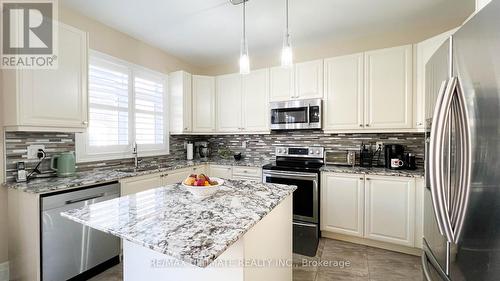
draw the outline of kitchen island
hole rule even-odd
[[[61,215],[74,221],[117,236],[123,239],[123,264],[125,281],[146,280],[229,280],[233,281],[244,280],[292,280],[292,196],[295,186],[268,184],[246,181],[228,180],[216,193],[203,199],[196,198],[184,187],[179,184],[170,185],[64,212]]]

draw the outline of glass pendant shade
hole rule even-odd
[[[283,42],[283,46],[281,54],[281,66],[285,68],[289,68],[293,66],[293,53],[290,38],[290,34],[286,30]]]
[[[246,40],[246,38],[243,38],[241,44],[241,49],[239,63],[240,70],[240,74],[246,74],[250,73],[250,65],[248,51],[248,44]]]

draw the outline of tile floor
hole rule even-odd
[[[402,280],[409,281],[422,281],[422,273],[419,257],[394,252],[330,239],[321,239],[316,257],[307,257],[298,255],[294,255],[294,262],[293,281],[331,281],[335,280],[342,281],[398,281]],[[91,279],[91,281],[122,281],[123,277],[121,265],[118,265]]]

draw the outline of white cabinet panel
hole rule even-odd
[[[196,166],[191,168],[190,171],[191,174],[206,174],[207,172],[206,166],[204,165],[200,166]]]
[[[413,87],[412,78],[412,68],[413,54],[411,45],[404,46],[372,51],[365,53],[365,103],[367,106],[365,116],[365,126],[370,128],[391,129],[412,128],[412,91]]]
[[[295,95],[294,88],[294,67],[284,68],[280,66],[270,68],[270,101],[284,101],[288,100]]]
[[[365,184],[365,237],[376,240],[412,247],[414,246],[415,204],[415,180],[412,178],[396,177],[374,176],[367,176]]]
[[[232,179],[232,168],[231,166],[211,165],[210,166],[209,171],[210,169],[209,176],[212,177],[218,177],[224,179]]]
[[[325,60],[325,81],[324,120],[324,130],[362,129],[364,126],[364,94],[363,90],[364,76],[364,71],[363,54],[352,55],[337,57]]]
[[[269,70],[267,69],[253,71],[243,77],[243,96],[242,111],[244,115],[243,126],[245,132],[261,132],[269,130],[269,74]]]
[[[170,114],[170,131],[173,133],[183,133],[192,131],[192,75],[183,71],[178,71],[169,74],[169,94]]]
[[[324,173],[322,180],[321,203],[321,230],[333,232],[360,237],[363,237],[364,197],[364,179],[363,175]]]
[[[241,109],[242,101],[242,83],[240,74],[230,74],[216,77],[216,88],[217,110],[217,128],[218,132],[235,132],[241,130],[242,118],[242,113]]]
[[[186,179],[191,173],[192,175],[192,169],[186,168],[187,169],[182,169],[170,171],[164,174],[162,181],[163,185],[166,185],[180,183]]]
[[[193,132],[211,132],[215,131],[215,78],[210,76],[206,76],[192,75],[192,90],[193,100],[192,104],[193,124]]]
[[[88,125],[88,92],[87,88],[88,58],[88,50],[87,33],[62,23],[55,23],[59,31],[58,68],[49,70],[4,70],[4,111],[9,113],[5,115],[4,125],[8,126],[19,127],[25,126],[34,131],[41,127],[50,127],[56,130],[82,132]]]
[[[137,177],[141,179],[135,180],[129,181],[129,180],[122,182],[121,183],[121,196],[124,196],[151,189],[159,187],[163,185],[162,182],[162,178],[160,174],[155,174],[157,175],[153,175],[146,177]]]
[[[307,99],[308,98],[323,98],[323,60],[316,60],[295,64],[295,94],[293,98]]]

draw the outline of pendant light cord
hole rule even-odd
[[[287,37],[289,34],[289,15],[288,17],[289,13],[289,2],[290,1],[286,0],[286,29]],[[288,39],[287,40],[288,42]]]
[[[246,41],[246,0],[244,0],[243,5],[243,39],[245,43]]]

